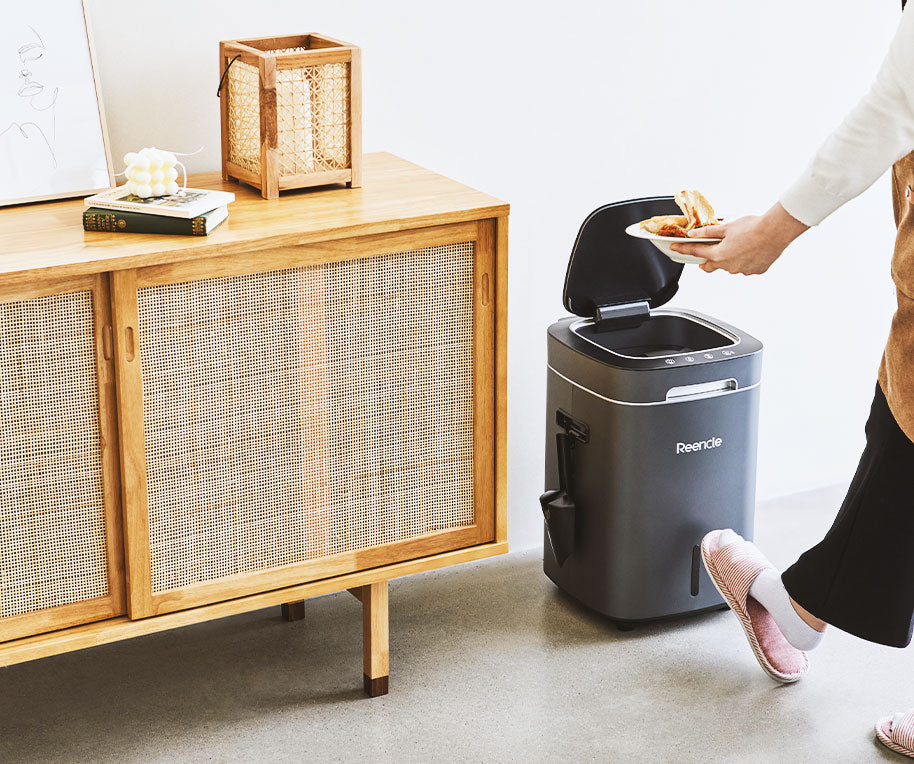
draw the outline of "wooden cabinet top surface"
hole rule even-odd
[[[0,208],[0,280],[9,285],[41,276],[72,276],[190,260],[197,258],[256,251],[351,237],[507,215],[509,204],[387,153],[365,154],[363,188],[286,191],[278,200],[264,200],[256,189],[223,180],[217,172],[189,176],[188,186],[233,191],[237,200],[229,206],[229,219],[206,237],[84,232],[81,217],[85,205],[82,199]]]

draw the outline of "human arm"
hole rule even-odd
[[[744,216],[723,224],[692,230],[698,236],[722,239],[719,244],[690,243],[673,245],[674,251],[703,257],[707,260],[699,267],[708,272],[719,269],[751,275],[764,273],[794,239],[810,228],[789,214],[778,201],[765,214],[758,216]]]
[[[809,165],[795,182],[782,194],[779,202],[763,215],[735,219],[712,229],[701,228],[692,235],[725,238],[721,244],[682,243],[672,246],[675,251],[707,258],[708,262],[702,267],[709,271],[721,268],[733,273],[763,273],[780,255],[789,243],[809,227],[816,225],[841,206],[864,191],[891,165],[914,148],[914,10],[906,10],[885,59],[871,89],[822,145]],[[763,237],[773,237],[767,244]]]

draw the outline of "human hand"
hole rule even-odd
[[[701,269],[710,272],[721,269],[734,274],[739,273],[750,275],[765,273],[791,242],[809,228],[793,217],[777,202],[768,212],[761,216],[745,216],[717,225],[703,227],[689,232],[690,237],[720,238],[720,242],[715,244],[694,242],[674,243],[671,248],[678,253],[705,258],[706,262],[700,265]]]

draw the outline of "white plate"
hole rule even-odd
[[[673,261],[686,264],[701,264],[705,262],[704,258],[678,253],[671,250],[671,245],[676,242],[715,243],[722,239],[695,237],[683,238],[657,235],[640,228],[640,221],[627,227],[624,232],[631,236],[651,241],[658,249]]]

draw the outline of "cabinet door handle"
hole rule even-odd
[[[103,326],[102,337],[102,346],[103,356],[106,361],[110,361],[113,356],[113,331],[110,325]]]
[[[125,329],[124,343],[125,357],[127,362],[132,362],[135,358],[135,333],[133,327],[127,326]]]
[[[483,273],[481,280],[481,301],[483,306],[488,306],[490,298],[489,293],[489,273]]]

